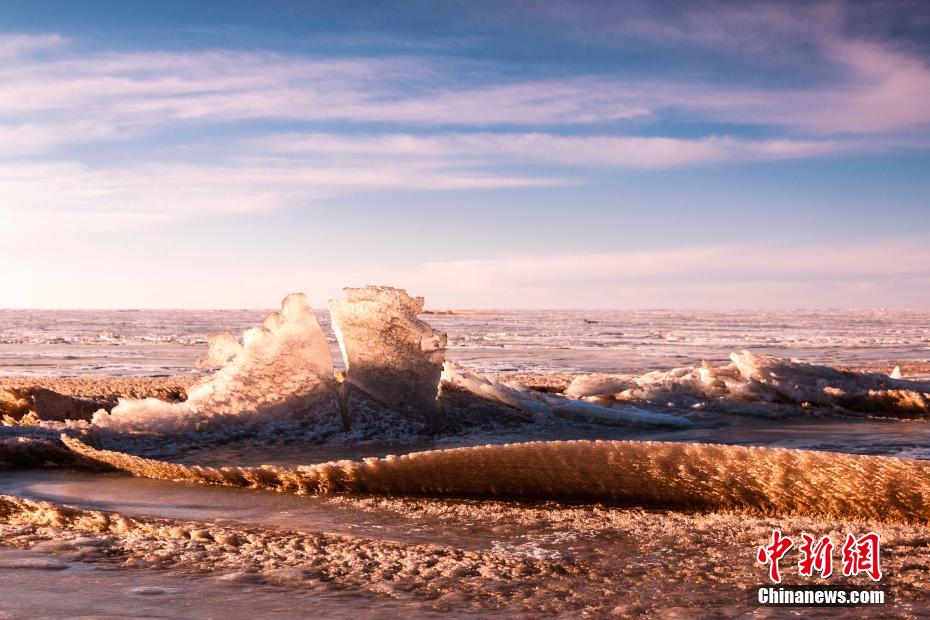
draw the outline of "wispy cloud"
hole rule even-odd
[[[504,31],[518,23],[542,25],[548,37],[619,50],[628,49],[632,40],[689,55],[715,55],[753,67],[756,78],[766,78],[773,67],[806,86],[776,86],[763,88],[741,85],[738,80],[722,84],[710,74],[703,79],[654,80],[622,85],[635,103],[653,112],[667,106],[719,120],[768,124],[820,134],[841,133],[865,134],[919,127],[926,129],[930,121],[930,108],[922,103],[930,96],[930,67],[919,46],[892,37],[912,22],[930,23],[930,10],[918,3],[888,1],[878,5],[837,0],[806,3],[751,2],[737,3],[712,2],[671,5],[651,2],[606,3],[553,0],[520,4],[520,22],[504,11],[487,18]]]
[[[273,209],[358,191],[486,189],[580,182],[583,169],[628,168],[645,169],[823,157],[846,153],[866,153],[902,145],[928,147],[930,71],[923,56],[885,41],[855,39],[841,29],[843,9],[822,5],[800,17],[783,7],[686,11],[668,22],[636,15],[590,27],[594,33],[610,28],[645,39],[667,37],[693,45],[761,53],[787,40],[810,42],[815,58],[829,66],[834,78],[802,87],[763,88],[697,76],[683,80],[661,75],[632,77],[584,72],[566,76],[530,79],[502,72],[494,64],[439,55],[314,57],[257,50],[91,50],[56,34],[0,34],[0,217],[15,221],[19,230],[49,226],[51,220],[69,228],[107,212],[118,226],[212,214]],[[663,135],[662,119],[671,116],[721,124],[699,136]],[[130,156],[107,156],[105,148],[88,155],[79,149],[109,142],[126,142]],[[726,135],[726,125],[754,125],[754,137]],[[190,131],[219,124],[232,130],[191,136]],[[630,135],[632,125],[652,128],[651,135]],[[50,218],[49,214],[64,212],[87,216]],[[200,157],[185,156],[185,149],[196,150]]]
[[[572,136],[536,133],[480,133],[431,135],[394,134],[362,136],[347,136],[336,134],[291,134],[266,137],[255,142],[257,147],[271,152],[313,158],[337,158],[348,161],[364,161],[368,158],[413,159],[443,158],[473,165],[495,160],[516,163],[540,163],[595,168],[665,168],[688,165],[727,162],[807,158],[862,148],[849,143],[822,140],[760,139],[744,139],[716,136],[694,139],[628,136]]]
[[[527,81],[495,74],[492,66],[477,72],[473,87],[450,81],[443,76],[466,72],[455,60],[430,57],[376,57],[312,58],[264,52],[223,50],[182,52],[143,51],[78,53],[69,49],[57,35],[0,35],[0,52],[14,55],[0,67],[0,121],[8,131],[37,124],[99,126],[83,135],[114,138],[136,129],[186,122],[225,122],[258,119],[473,126],[506,125],[577,125],[631,119],[657,119],[667,110],[725,122],[758,123],[820,134],[842,133],[865,134],[923,126],[930,124],[930,69],[924,59],[883,42],[858,40],[832,33],[817,43],[817,60],[834,68],[829,82],[819,86],[767,89],[693,79],[620,79],[607,75],[583,75]],[[781,14],[762,19],[741,14],[737,22],[749,21],[759,32]],[[702,35],[712,41],[727,40],[711,31]]]
[[[36,233],[77,233],[94,230],[114,230],[146,224],[224,214],[261,211],[303,205],[326,198],[349,193],[398,190],[411,191],[483,190],[553,184],[559,180],[524,176],[464,171],[445,167],[442,162],[414,161],[381,162],[355,165],[309,164],[305,162],[266,158],[226,159],[221,163],[146,163],[126,165],[93,166],[72,162],[37,162],[0,163],[0,236]]]
[[[578,39],[594,45],[615,46],[631,38],[696,49],[722,50],[752,55],[757,59],[778,62],[787,57],[795,61],[802,46],[840,32],[847,10],[842,1],[814,2],[802,4],[780,4],[773,2],[753,1],[740,3],[706,2],[676,5],[658,5],[654,2],[635,0],[623,3],[578,2],[569,0],[551,0],[544,2],[523,2],[523,18],[548,28],[549,36]],[[497,26],[505,28],[509,25],[498,21]]]
[[[569,170],[551,171],[552,166],[576,168],[662,168],[723,162],[807,158],[848,149],[849,145],[827,141],[747,140],[714,137],[694,140],[632,137],[579,137],[544,134],[461,133],[426,136],[395,134],[351,137],[339,134],[287,134],[227,143],[186,161],[155,160],[100,164],[63,160],[0,160],[0,233],[14,234],[111,230],[169,221],[232,213],[255,212],[302,205],[345,194],[384,191],[430,191],[475,190],[574,184]],[[540,164],[550,167],[548,173],[516,174],[500,170],[501,164],[518,165]],[[37,132],[28,137],[30,142],[53,141],[61,136]]]
[[[532,283],[563,284],[578,279],[580,273],[588,281],[614,282],[664,277],[718,274],[725,278],[738,278],[750,273],[761,279],[794,276],[815,279],[821,276],[845,276],[922,275],[930,271],[930,252],[925,239],[913,237],[888,240],[857,240],[844,243],[829,241],[818,244],[755,243],[738,243],[653,250],[592,253],[559,253],[503,255],[492,259],[438,262],[426,264],[430,270],[450,275],[457,285],[475,288],[507,281]]]
[[[60,122],[77,118],[119,128],[161,125],[180,122],[221,122],[261,119],[475,125],[553,123],[574,124],[636,117],[649,113],[646,109],[620,101],[615,93],[591,91],[591,81],[549,81],[490,84],[474,88],[450,87],[441,80],[442,68],[433,61],[377,58],[317,59],[256,52],[211,51],[182,53],[148,52],[86,54],[75,58],[19,58],[0,67],[0,116],[6,123],[47,121]]]

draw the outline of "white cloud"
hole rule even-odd
[[[655,2],[593,5],[559,1],[526,5],[524,19],[537,19],[553,28],[553,35],[611,46],[634,38],[680,51],[694,49],[699,54],[711,52],[758,66],[760,75],[773,68],[802,75],[819,70],[823,86],[753,89],[731,84],[714,87],[698,83],[658,81],[642,85],[640,104],[650,110],[667,105],[719,120],[770,124],[818,134],[871,134],[930,125],[930,68],[925,57],[882,36],[853,36],[850,31],[886,33],[899,29],[900,22],[914,19],[913,6],[889,4],[883,11],[867,4],[836,2],[805,3],[686,4],[678,9],[656,7]]]
[[[533,125],[574,125],[656,117],[671,107],[689,115],[724,121],[778,125],[817,134],[846,133],[870,134],[930,124],[930,67],[920,58],[883,43],[857,41],[832,34],[817,46],[824,62],[835,66],[835,79],[820,87],[764,89],[694,80],[624,79],[593,75],[534,80],[508,79],[486,68],[483,80],[469,86],[460,85],[468,72],[453,59],[393,57],[310,58],[264,52],[223,50],[179,52],[147,51],[78,53],[63,45],[60,36],[0,35],[0,50],[14,55],[0,66],[0,124],[10,127],[45,124],[106,127],[109,131],[75,132],[73,140],[116,137],[123,132],[187,122],[225,122],[255,119],[380,122],[420,125],[486,126],[500,124]]]
[[[428,135],[396,134],[359,136],[347,136],[335,134],[289,134],[266,137],[254,142],[257,147],[275,153],[297,156],[358,161],[368,158],[446,158],[473,164],[501,160],[519,163],[541,163],[596,168],[665,168],[685,165],[740,161],[790,159],[813,157],[861,148],[854,144],[823,140],[749,139],[715,136],[694,139],[628,136],[571,136],[537,133],[485,133]]]
[[[834,38],[823,48],[845,72],[835,83],[818,89],[773,91],[656,80],[626,81],[588,76],[526,81],[492,77],[472,85],[453,85],[460,66],[450,59],[397,57],[308,58],[257,51],[81,51],[60,35],[0,35],[0,199],[0,216],[20,232],[52,226],[79,231],[83,213],[88,227],[97,228],[103,213],[117,226],[210,214],[272,209],[357,191],[488,189],[577,182],[576,170],[552,172],[556,167],[653,169],[702,164],[818,157],[884,148],[901,141],[881,133],[930,124],[930,72],[921,59],[879,44]],[[694,117],[795,127],[793,134],[775,140],[717,135],[692,138],[603,134],[566,136],[580,124],[658,117],[670,107]],[[255,140],[239,140],[214,133],[185,138],[189,123],[234,123],[262,119],[277,121],[350,121],[402,127],[368,135],[324,133],[275,135],[266,127]],[[75,153],[75,148],[103,141],[126,141],[127,160]],[[488,131],[488,125],[549,125],[549,131]],[[506,171],[510,164],[526,166],[517,174]],[[829,136],[837,131],[863,135]],[[65,211],[74,217],[48,217]]]
[[[0,119],[24,122],[44,119],[56,122],[81,119],[117,127],[157,126],[180,121],[218,122],[255,119],[320,121],[339,120],[413,123],[417,124],[580,123],[636,117],[649,112],[640,106],[624,104],[612,93],[599,94],[591,81],[543,81],[452,89],[443,85],[443,71],[435,62],[377,58],[316,59],[259,52],[205,51],[180,53],[156,52],[104,52],[64,58],[23,58],[0,65]]]
[[[721,162],[812,157],[846,147],[828,142],[751,141],[722,138],[701,139],[576,137],[545,134],[502,134],[482,133],[417,136],[407,134],[349,137],[336,134],[282,135],[205,150],[196,158],[171,162],[163,155],[160,160],[106,164],[61,160],[0,160],[0,225],[0,234],[18,234],[121,229],[159,222],[230,213],[265,211],[358,192],[480,190],[573,183],[563,174],[512,174],[501,169],[500,164],[541,164],[595,168],[656,168]],[[37,133],[32,138],[55,140]]]
[[[78,233],[83,231],[120,229],[151,223],[217,214],[260,211],[297,205],[341,194],[387,190],[410,190],[433,191],[470,189],[475,190],[544,185],[559,181],[535,177],[463,171],[445,167],[442,162],[358,162],[354,165],[336,165],[265,158],[249,158],[200,163],[151,163],[96,167],[74,162],[0,162],[0,235],[20,235],[34,233]]]

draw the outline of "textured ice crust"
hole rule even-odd
[[[882,540],[883,588],[890,599],[880,615],[890,617],[919,617],[928,604],[926,573],[930,528],[909,524],[819,520],[805,517],[772,518],[722,513],[688,513],[589,506],[343,496],[327,499],[327,505],[353,511],[367,521],[409,524],[410,537],[393,528],[360,529],[356,535],[259,527],[253,524],[157,518],[71,506],[0,495],[0,541],[4,545],[5,593],[32,578],[41,579],[36,569],[63,569],[74,562],[105,569],[120,581],[148,578],[143,570],[164,569],[197,596],[207,576],[243,595],[225,617],[257,616],[248,603],[268,586],[284,614],[311,609],[318,616],[501,617],[584,617],[605,618],[754,617],[760,615],[753,594],[765,577],[765,567],[746,558],[747,551],[769,543],[774,526],[797,542],[804,531],[816,537],[847,532],[876,531]],[[78,591],[67,588],[70,616],[87,609],[86,596],[119,597],[119,592],[96,587]],[[192,616],[170,593],[163,592],[149,616]],[[836,573],[830,579],[831,586],[862,588],[869,581]],[[810,584],[787,565],[782,561],[784,585]],[[67,570],[82,575],[97,582],[103,570]],[[326,601],[333,597],[347,602],[332,614]],[[11,559],[10,553],[35,558],[29,566]],[[835,614],[817,612],[819,617],[849,617],[840,607]],[[365,596],[376,597],[374,607],[363,607]],[[432,544],[424,544],[422,532],[432,533]]]
[[[85,466],[93,463],[81,458],[73,451],[61,445],[56,436],[38,431],[34,431],[29,434],[0,436],[0,471],[8,469],[21,469],[48,466],[71,466],[80,465]]]
[[[588,441],[536,442],[429,451],[357,461],[346,460],[292,468],[274,466],[213,468],[169,463],[111,451],[97,450],[64,435],[61,440],[79,455],[143,477],[311,494],[340,493],[466,497],[594,502],[685,509],[736,511],[766,515],[800,515],[915,523],[930,523],[930,463],[905,459],[774,448],[632,441]]]
[[[210,429],[228,424],[255,425],[286,421],[305,421],[309,418],[321,425],[336,427],[340,421],[332,359],[325,337],[303,294],[293,294],[283,300],[281,313],[270,313],[261,326],[245,331],[241,348],[229,335],[213,337],[207,359],[209,364],[226,363],[219,371],[189,388],[187,400],[179,403],[169,403],[153,398],[139,400],[122,399],[110,413],[100,409],[93,417],[93,424],[98,427],[128,432],[137,431],[168,433]]]
[[[536,596],[542,600],[513,601],[513,590],[518,587],[528,593],[566,589],[557,587],[564,578],[580,572],[573,564],[556,559],[542,560],[510,554],[466,550],[439,544],[415,544],[310,531],[295,531],[199,521],[187,521],[130,516],[0,494],[0,540],[5,545],[121,570],[137,568],[164,569],[186,573],[206,573],[247,587],[259,583],[298,587],[325,584],[336,591],[359,588],[408,600],[412,594],[428,603],[449,592],[457,602],[462,597],[476,601],[474,610],[513,606],[545,609],[545,596]],[[68,568],[65,562],[45,561],[25,568]],[[184,612],[163,611],[157,617],[188,617]],[[308,616],[306,611],[290,608],[293,616]],[[165,610],[177,610],[170,601],[165,601]],[[280,592],[281,601],[288,594]]]
[[[417,317],[423,310],[424,301],[423,297],[410,297],[404,290],[385,286],[369,286],[362,288],[345,288],[346,299],[329,301],[333,330],[339,343],[347,370],[346,383],[387,406],[401,411],[427,415],[439,412],[437,398],[446,342],[446,334],[432,329],[428,324]]]
[[[729,364],[679,368],[668,371],[656,371],[637,377],[617,375],[583,375],[575,378],[565,393],[570,396],[603,402],[642,402],[660,404],[667,403],[682,407],[711,405],[718,409],[761,414],[779,412],[779,406],[789,406],[794,413],[799,408],[818,407],[878,415],[905,416],[921,416],[930,412],[930,381],[905,380],[878,373],[843,371],[828,367],[781,359],[743,351],[731,354]]]

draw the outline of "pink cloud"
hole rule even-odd
[[[425,136],[394,134],[350,137],[334,134],[294,134],[268,137],[256,141],[256,146],[269,152],[311,157],[342,158],[349,162],[368,158],[443,158],[469,164],[506,160],[517,163],[544,163],[596,168],[659,168],[738,161],[789,159],[813,157],[850,150],[850,144],[820,140],[757,140],[715,136],[695,139],[623,136],[568,136],[539,133],[457,133]]]
[[[212,215],[270,210],[350,193],[380,191],[412,191],[482,190],[512,187],[541,186],[562,182],[557,179],[466,171],[422,161],[408,162],[356,162],[352,165],[313,164],[268,158],[252,158],[199,164],[187,163],[153,163],[95,166],[73,162],[0,162],[0,236],[77,232],[99,229],[99,221],[108,220],[107,229],[129,228],[151,222],[187,219]],[[61,217],[66,212],[74,213],[75,217]]]
[[[818,88],[772,90],[680,81],[611,79],[594,76],[487,84],[465,87],[438,86],[440,76],[456,69],[449,61],[390,58],[315,59],[259,52],[210,51],[194,52],[100,52],[81,55],[54,53],[59,36],[40,38],[0,38],[0,52],[46,46],[52,55],[18,56],[0,66],[0,123],[7,125],[86,122],[118,128],[119,132],[186,121],[220,122],[265,118],[288,120],[342,120],[473,126],[497,124],[544,124],[573,125],[655,117],[668,107],[715,120],[781,125],[813,133],[874,133],[923,125],[929,122],[930,70],[921,59],[886,45],[831,37],[820,44],[826,61],[837,67],[836,83]]]

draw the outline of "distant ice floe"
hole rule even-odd
[[[731,354],[730,363],[717,366],[708,364],[653,372],[637,377],[621,375],[584,375],[576,377],[565,392],[568,396],[602,403],[621,402],[663,403],[679,407],[710,406],[740,412],[776,413],[787,409],[796,412],[798,408],[826,408],[866,414],[898,416],[922,416],[930,412],[930,381],[905,380],[900,377],[868,372],[844,371],[825,366],[781,359],[744,351]]]

